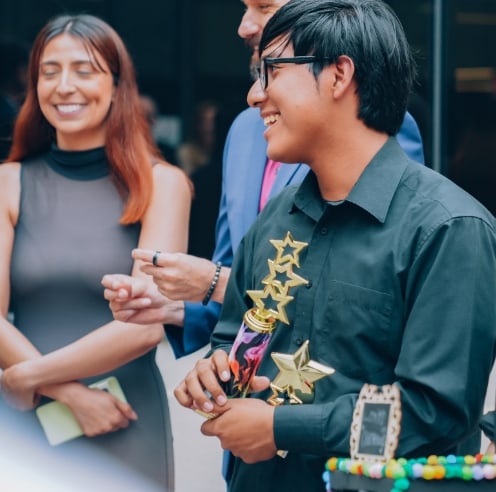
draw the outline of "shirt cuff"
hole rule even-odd
[[[323,422],[325,422],[322,405],[282,405],[275,408],[274,417],[274,436],[276,447],[281,450],[286,450],[299,453],[308,453],[316,455],[326,455],[326,449],[324,435]]]

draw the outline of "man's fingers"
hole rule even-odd
[[[203,435],[211,437],[214,437],[218,435],[217,424],[217,422],[213,422],[214,419],[208,419],[207,421],[202,424],[200,430]]]
[[[214,402],[222,406],[227,402],[226,396],[219,382],[217,371],[213,358],[199,360],[196,364],[193,370],[188,373],[183,381],[178,385],[174,391],[174,395],[180,404],[188,408],[196,408],[206,413],[212,412],[214,408]],[[227,359],[227,354],[224,353]]]
[[[153,257],[153,256],[155,252],[154,250],[141,249],[137,248],[132,251],[132,255],[133,259],[138,260],[140,260],[148,263],[152,263]]]
[[[114,301],[121,302],[125,301],[130,298],[131,292],[131,287],[125,288],[127,287],[122,287],[114,289],[108,288],[104,289],[104,293],[103,294],[105,299],[109,301]]]
[[[132,255],[133,259],[142,261],[148,264],[156,266],[166,266],[172,255],[166,252],[159,251],[155,250],[143,249],[137,248],[132,251]]]
[[[117,289],[122,285],[128,284],[129,276],[122,274],[107,274],[102,277],[101,283],[104,287],[113,290]]]
[[[124,322],[128,322],[132,317],[136,315],[138,311],[137,310],[127,309],[112,309],[112,305],[111,307],[112,313],[115,320]]]
[[[225,382],[229,381],[230,377],[230,370],[228,356],[226,352],[222,350],[216,350],[211,358],[217,372],[218,377],[221,381]]]
[[[124,301],[118,299],[112,302],[111,303],[111,309],[120,310],[141,310],[150,307],[152,303],[151,299],[147,297],[131,299]]]
[[[204,390],[206,386],[210,387],[216,384],[211,372],[206,378],[201,372],[192,371],[185,377],[186,389],[186,393],[190,395],[195,407],[198,408],[207,413],[213,411],[214,405],[211,399],[212,394],[208,391]]]
[[[142,272],[148,275],[154,276],[155,273],[156,275],[157,270],[158,269],[154,266],[150,264],[146,264],[146,263],[139,267]]]
[[[188,391],[185,379],[174,389],[174,395],[176,399],[183,407],[188,408],[195,408],[194,400]]]
[[[118,297],[118,292],[115,291],[107,288],[105,288],[104,291],[103,295],[105,300],[110,301],[112,301]]]
[[[255,376],[252,380],[250,384],[250,390],[253,392],[257,392],[262,391],[268,388],[270,384],[270,379],[264,376]]]

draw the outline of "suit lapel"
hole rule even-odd
[[[279,169],[270,194],[270,198],[276,195],[281,191],[287,186],[291,184],[297,184],[301,182],[307,173],[309,169],[306,164],[282,164]]]
[[[235,131],[230,137],[227,153],[225,157],[228,164],[224,169],[224,184],[226,196],[226,202],[232,247],[235,252],[240,241],[257,217],[262,182],[267,158],[266,153],[267,144],[263,135],[265,128],[258,109],[247,109],[243,114],[243,118],[236,127]],[[304,164],[283,164],[279,169],[270,194],[270,198],[274,196],[288,185],[301,182],[308,171],[308,167]]]
[[[249,109],[246,114],[242,124],[238,125],[236,135],[231,136],[233,144],[229,148],[229,165],[225,167],[225,173],[226,199],[233,250],[237,249],[240,241],[257,217],[261,186],[266,160],[266,143],[263,134],[265,128],[258,109]]]

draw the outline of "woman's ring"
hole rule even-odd
[[[159,266],[157,262],[158,258],[161,253],[160,251],[155,251],[152,258],[152,264],[155,266]]]

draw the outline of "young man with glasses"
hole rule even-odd
[[[116,319],[135,322],[163,322],[170,343],[176,357],[187,355],[208,344],[211,333],[218,319],[234,255],[242,238],[268,200],[287,186],[300,183],[308,171],[307,165],[281,166],[279,162],[267,159],[264,135],[265,127],[257,108],[248,108],[234,120],[226,141],[224,155],[222,193],[216,229],[216,245],[212,260],[182,254],[162,253],[154,259],[158,267],[146,265],[147,273],[153,275],[164,297],[158,291],[150,292],[140,280],[118,275],[110,275],[105,278],[106,296]],[[259,62],[258,47],[262,31],[266,23],[279,8],[289,0],[243,0],[245,11],[238,28],[238,33],[252,53],[251,67],[254,72]],[[410,114],[406,113],[397,137],[405,152],[415,161],[424,162],[422,142],[417,125]],[[134,253],[135,257],[151,264],[155,252],[141,250]],[[216,283],[210,297],[206,298],[215,278]]]
[[[236,456],[229,492],[274,491],[323,491],[322,474],[327,457],[350,454],[350,429],[357,396],[364,384],[394,385],[400,393],[402,419],[396,456],[456,455],[459,443],[476,431],[496,347],[496,219],[482,205],[443,176],[409,159],[394,137],[402,121],[416,70],[403,30],[392,10],[381,0],[293,0],[281,8],[267,24],[261,40],[260,80],[253,84],[248,97],[250,105],[259,109],[266,126],[267,153],[271,160],[292,163],[307,162],[311,170],[300,185],[288,188],[268,203],[237,249],[220,319],[211,338],[212,349],[209,357],[200,360],[175,390],[176,399],[186,408],[195,408],[217,416],[201,424],[203,434],[218,437],[222,446]],[[292,256],[282,246],[289,232],[300,251],[293,263],[305,285],[292,286],[291,301],[285,307],[289,325],[277,324],[252,384],[251,398],[226,399],[222,383],[230,379],[229,355],[245,313],[254,307],[248,294],[263,289],[272,273],[270,261],[278,244],[278,258]],[[309,360],[335,369],[335,373],[310,384],[312,399],[296,401],[290,385],[268,389],[268,381],[281,380],[281,368],[269,354],[294,359],[306,345]],[[293,404],[274,404],[273,391],[284,394]]]

